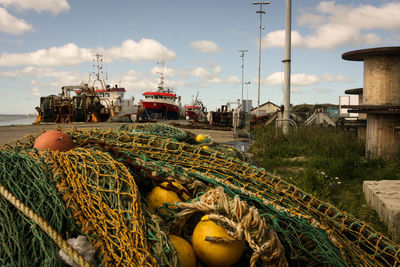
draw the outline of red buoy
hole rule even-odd
[[[34,148],[41,149],[51,149],[49,150],[64,152],[74,148],[74,145],[72,140],[70,136],[58,130],[51,130],[44,133],[38,137],[34,144]]]

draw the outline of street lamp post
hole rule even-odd
[[[283,117],[284,121],[282,130],[285,135],[289,135],[289,130],[290,108],[290,90],[291,58],[291,4],[291,0],[286,0],[286,16],[285,39],[285,59],[283,60],[284,64],[284,97],[283,102],[284,106]]]
[[[239,52],[241,52],[240,58],[241,56],[242,60],[242,66],[241,64],[242,72],[242,85],[241,100],[241,105],[243,105],[243,91],[244,83],[243,85],[244,81],[244,58],[245,52],[248,52],[248,50],[239,50]]]
[[[260,98],[260,84],[261,66],[261,33],[263,28],[262,23],[262,15],[266,12],[262,10],[262,6],[265,5],[269,4],[268,0],[263,2],[253,2],[253,5],[260,5],[260,10],[256,11],[256,13],[260,14],[260,18],[259,35],[259,58],[258,77],[258,91],[257,110],[257,116],[259,116]]]

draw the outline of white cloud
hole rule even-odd
[[[241,83],[240,79],[238,77],[234,76],[229,76],[229,77],[222,79],[224,78],[215,77],[206,80],[207,82],[217,84],[237,84]]]
[[[325,73],[319,76],[314,74],[307,74],[302,73],[298,74],[291,74],[291,83],[292,87],[297,86],[306,86],[318,84],[323,81],[328,82],[333,82],[337,81],[344,82],[351,82],[351,79],[343,76],[336,76],[336,77],[329,73]],[[283,85],[284,76],[283,72],[276,72],[271,74],[262,80],[262,84],[267,85]],[[257,82],[256,80],[253,81]]]
[[[261,84],[268,85],[279,85],[283,84],[283,72],[275,72],[271,74],[264,79],[261,80]],[[252,80],[255,81],[257,83],[258,81],[256,80]]]
[[[130,70],[124,74],[121,78],[122,86],[126,88],[127,91],[134,91],[153,90],[157,87],[158,83],[158,82],[155,76],[153,77],[149,77],[144,74],[146,73],[139,72],[134,70]],[[185,86],[187,84],[183,81],[175,81],[167,79],[164,82],[164,86],[167,88],[173,88]],[[153,67],[153,69],[149,71],[151,72],[155,69]]]
[[[222,71],[221,66],[210,66],[211,70],[207,70],[206,68],[202,67],[198,67],[186,69],[182,69],[168,68],[165,73],[166,77],[181,77],[186,79],[190,77],[198,78],[203,80],[208,83],[221,84],[235,84],[240,83],[239,77],[234,76],[230,76],[226,78],[221,78],[220,75]],[[162,70],[159,66],[152,68],[150,72],[153,74],[156,74]]]
[[[315,27],[316,26],[326,23],[327,18],[325,16],[314,14],[309,13],[307,14],[303,14],[297,21],[299,25],[307,25]]]
[[[199,40],[191,43],[190,46],[196,50],[201,53],[216,53],[220,51],[221,50],[218,46],[218,45],[211,41],[205,40]]]
[[[72,66],[86,62],[92,60],[92,52],[90,49],[80,48],[74,43],[69,43],[65,45],[60,47],[52,47],[47,50],[45,49],[41,49],[33,52],[23,53],[2,53],[0,57],[0,65],[5,66],[31,65],[44,66]]]
[[[65,77],[69,77],[71,76],[76,77],[78,73],[79,72],[71,71],[57,71],[53,68],[41,67],[28,66],[20,70],[10,71],[4,72],[0,72],[0,76],[12,78],[29,77],[43,78],[44,77],[54,77],[58,78]]]
[[[113,47],[105,51],[105,55],[108,55],[112,58],[116,59],[120,58],[124,58],[129,59],[135,62],[144,61],[167,60],[175,60],[176,56],[175,52],[169,49],[154,39],[150,39],[142,38],[139,42],[129,39],[123,42],[121,46],[117,47]]]
[[[344,82],[349,82],[347,83],[352,82],[354,81],[350,78],[339,75],[339,76],[336,77],[336,80],[339,81]]]
[[[33,52],[23,53],[2,53],[0,57],[0,66],[14,66],[23,65],[46,66],[74,66],[82,63],[91,61],[93,58],[93,50],[88,48],[79,48],[75,43],[69,43],[59,47],[52,47],[48,49],[41,49]],[[122,43],[120,47],[113,47],[109,49],[103,49],[106,60],[119,59],[129,59],[135,62],[146,61],[154,61],[162,59],[167,60],[174,60],[176,57],[176,53],[168,49],[157,41],[150,39],[142,39],[138,42],[128,39]]]
[[[285,32],[284,30],[281,30],[272,32],[266,34],[262,40],[261,46],[263,49],[271,47],[283,47],[285,43]],[[298,31],[292,31],[291,34],[291,42],[293,47],[301,46],[304,45],[304,40],[303,38]]]
[[[241,83],[241,82],[237,76],[230,76],[225,79],[225,83],[232,83],[237,84]]]
[[[214,78],[219,74],[220,74],[222,70],[221,66],[216,66],[211,69],[213,70],[208,70],[203,67],[198,67],[186,69],[167,68],[167,70],[163,73],[168,77],[173,77],[180,76],[186,78],[191,76],[193,77],[205,79],[210,79],[210,80]],[[153,74],[156,74],[162,71],[161,67],[157,66],[153,68],[149,71]]]
[[[3,32],[16,35],[24,34],[25,33],[34,31],[34,28],[24,20],[23,19],[19,19],[10,14],[7,10],[1,7],[0,8],[0,31]]]
[[[325,73],[321,75],[321,79],[325,81],[330,83],[333,82],[337,81],[342,82],[352,82],[352,79],[341,75],[337,76],[336,77],[331,74],[327,73]]]
[[[212,79],[212,75],[209,71],[202,67],[197,67],[195,68],[189,69],[186,73],[192,76],[207,79]]]
[[[361,43],[365,43],[371,45],[376,45],[382,42],[382,40],[377,34],[371,33],[367,33],[369,34],[362,35],[361,38],[362,38]]]
[[[61,86],[66,85],[77,85],[82,81],[87,84],[88,80],[88,74],[82,74],[75,70],[71,71],[60,71],[53,69],[55,68],[41,67],[28,66],[24,68],[19,70],[0,72],[0,76],[10,78],[34,78],[29,82],[32,86],[40,88],[47,87],[45,88],[51,87],[56,88],[53,90],[58,90]],[[51,78],[50,80],[46,78]]]
[[[331,74],[327,73],[325,73],[321,75],[321,78],[327,82],[333,82],[335,81],[335,77]]]
[[[144,73],[131,69],[131,70],[127,71],[121,78],[122,86],[124,87],[128,90],[138,90],[136,91],[144,90],[148,90],[156,88],[157,84],[157,83],[156,79],[150,79],[145,76]]]
[[[319,77],[316,75],[298,74],[293,74],[291,77],[291,83],[296,86],[305,86],[319,83],[321,81]]]
[[[376,45],[382,42],[382,38],[378,34],[370,31],[376,30],[391,31],[396,31],[400,30],[400,3],[387,3],[380,6],[364,5],[355,6],[353,5],[344,5],[336,4],[335,1],[322,1],[310,12],[302,14],[298,21],[299,25],[309,27],[311,34],[306,35],[302,35],[297,31],[292,31],[292,47],[299,46],[316,49],[332,49],[344,45],[357,45],[361,44]],[[262,48],[274,47],[284,47],[284,31],[280,30],[266,34],[263,40]]]
[[[38,12],[48,11],[54,14],[57,14],[63,11],[67,11],[71,8],[70,7],[67,1],[67,0],[0,0],[0,5],[2,5],[8,8],[12,7],[19,11],[32,9]]]
[[[321,81],[319,77],[317,75],[297,74],[292,74],[291,77],[291,85],[296,86],[305,86],[319,83]],[[276,72],[271,74],[261,81],[262,84],[269,85],[282,85],[283,83],[283,72]]]
[[[222,68],[219,64],[218,66],[214,66],[212,72],[213,74],[217,75],[217,74],[221,73],[222,69]]]

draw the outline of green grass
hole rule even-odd
[[[380,220],[376,212],[367,207],[362,191],[362,181],[367,180],[400,179],[400,157],[391,161],[385,161],[381,159],[365,159],[365,144],[358,139],[353,132],[344,132],[335,128],[314,126],[302,127],[286,136],[272,126],[255,128],[253,134],[255,141],[249,152],[253,153],[255,161],[258,165],[290,182],[295,184],[303,190],[322,200],[329,202],[338,208],[345,211],[366,222],[378,231],[387,235],[387,228]]]

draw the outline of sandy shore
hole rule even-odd
[[[54,129],[58,126],[62,129],[71,129],[75,126],[77,129],[86,128],[115,129],[117,129],[122,125],[127,123],[79,123],[57,124],[26,125],[0,126],[0,144],[8,143],[20,138],[36,133],[40,133],[42,129],[47,130]],[[232,142],[239,139],[234,139],[233,132],[231,131],[210,130],[200,129],[185,129],[185,130],[198,134],[202,133],[211,136],[215,142],[225,143],[226,142]]]

